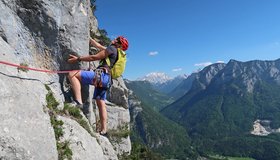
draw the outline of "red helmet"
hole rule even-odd
[[[124,51],[126,51],[128,48],[129,44],[127,39],[122,36],[120,36],[116,38],[118,39],[117,40],[121,43],[122,49]]]

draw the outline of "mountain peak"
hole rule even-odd
[[[179,75],[174,78],[174,79],[177,78],[185,79],[188,78],[189,75],[185,74],[181,74],[183,75]]]
[[[160,84],[164,83],[172,79],[172,78],[167,75],[167,74],[159,72],[152,72],[143,77],[138,79],[138,80],[143,81],[149,81],[151,83],[156,84],[154,83]]]

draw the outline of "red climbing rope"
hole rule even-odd
[[[80,71],[78,70],[71,70],[59,71],[47,70],[32,68],[25,66],[11,63],[3,61],[0,61],[0,64],[3,64],[15,67],[26,69],[40,72],[53,73],[53,74],[57,73],[59,74],[64,73],[68,73],[72,71]]]

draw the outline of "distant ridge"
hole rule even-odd
[[[136,79],[139,81],[146,81],[150,82],[154,89],[160,92],[162,92],[166,94],[169,94],[175,88],[184,80],[189,76],[184,74],[183,75],[179,75],[173,78],[169,77],[168,75],[164,73],[152,72],[141,78]],[[170,95],[170,96],[174,97],[171,95]]]
[[[141,78],[136,79],[139,81],[147,81],[153,84],[161,84],[166,82],[172,79],[172,78],[167,75],[168,74],[157,72],[154,72],[150,73]]]

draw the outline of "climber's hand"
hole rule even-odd
[[[79,61],[79,57],[71,54],[69,56],[71,57],[68,59],[68,63],[77,63]]]

